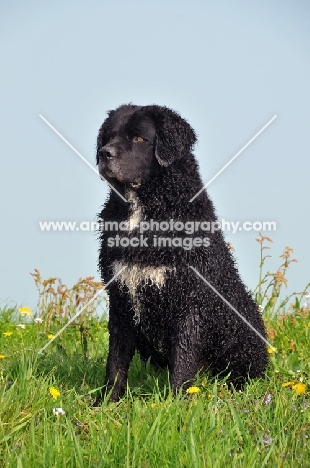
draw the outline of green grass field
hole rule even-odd
[[[223,380],[212,379],[207,375],[198,375],[193,393],[173,397],[169,387],[168,371],[155,369],[135,356],[130,368],[127,395],[117,404],[104,403],[100,409],[92,409],[93,398],[103,382],[108,343],[107,321],[93,316],[94,308],[85,310],[42,354],[37,353],[83,304],[87,303],[99,286],[88,278],[79,282],[70,290],[53,278],[43,281],[37,271],[33,275],[39,291],[39,303],[36,311],[5,307],[0,313],[0,466],[17,468],[88,467],[265,467],[309,467],[310,453],[310,356],[309,349],[310,327],[310,303],[306,287],[300,294],[281,301],[286,272],[292,260],[287,249],[282,256],[283,262],[276,273],[261,274],[258,287],[254,293],[262,309],[270,342],[275,347],[270,349],[270,363],[266,378],[248,383],[242,392],[230,390]],[[261,242],[261,273],[264,268],[266,237]]]

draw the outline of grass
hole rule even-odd
[[[56,279],[42,280],[38,271],[33,274],[39,291],[39,302],[36,312],[31,315],[29,309],[4,308],[0,313],[0,467],[42,467],[187,467],[308,467],[310,456],[310,399],[308,391],[310,384],[309,340],[310,336],[310,304],[305,289],[289,298],[281,299],[281,291],[285,284],[285,274],[292,261],[291,250],[284,250],[283,264],[276,273],[263,273],[267,257],[265,253],[268,238],[260,237],[261,257],[259,286],[253,293],[263,310],[269,340],[274,348],[270,349],[270,363],[266,378],[249,382],[241,393],[230,389],[223,380],[212,379],[207,375],[198,375],[195,385],[199,391],[192,394],[171,396],[168,371],[155,369],[135,356],[131,365],[127,393],[118,404],[103,404],[99,410],[91,407],[94,396],[102,384],[108,345],[107,319],[94,316],[95,303],[92,310],[87,308],[41,355],[37,352],[46,344],[49,335],[54,334],[93,296],[100,286],[89,278],[80,281],[70,290]],[[66,414],[54,415],[55,408],[62,408]]]

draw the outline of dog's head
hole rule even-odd
[[[162,167],[166,167],[172,164],[177,160],[189,154],[196,140],[195,132],[186,121],[175,112],[167,108],[154,105],[148,106],[136,106],[131,104],[122,106],[108,113],[108,117],[101,126],[97,140],[97,162],[100,174],[112,183],[114,179],[123,184],[129,185],[134,188],[140,187],[150,176]]]

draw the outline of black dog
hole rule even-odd
[[[101,213],[102,227],[99,266],[103,280],[108,286],[110,300],[109,321],[110,344],[106,372],[106,391],[111,391],[111,401],[119,400],[125,389],[130,362],[136,349],[143,358],[161,366],[169,366],[172,388],[176,391],[190,385],[199,370],[209,368],[214,374],[229,373],[229,380],[236,386],[242,385],[247,378],[262,376],[267,364],[264,325],[257,306],[243,284],[217,222],[213,205],[205,191],[190,201],[202,187],[197,164],[191,151],[197,137],[190,125],[175,112],[167,108],[154,105],[147,106],[123,105],[110,113],[100,129],[97,141],[97,162],[100,174],[114,187]],[[223,296],[245,319],[247,324],[222,300]],[[197,273],[201,274],[213,288],[209,287]],[[254,332],[248,323],[259,333]]]

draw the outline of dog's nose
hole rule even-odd
[[[108,158],[112,158],[116,156],[116,151],[114,147],[109,144],[104,145],[99,151],[100,155],[104,155]]]

